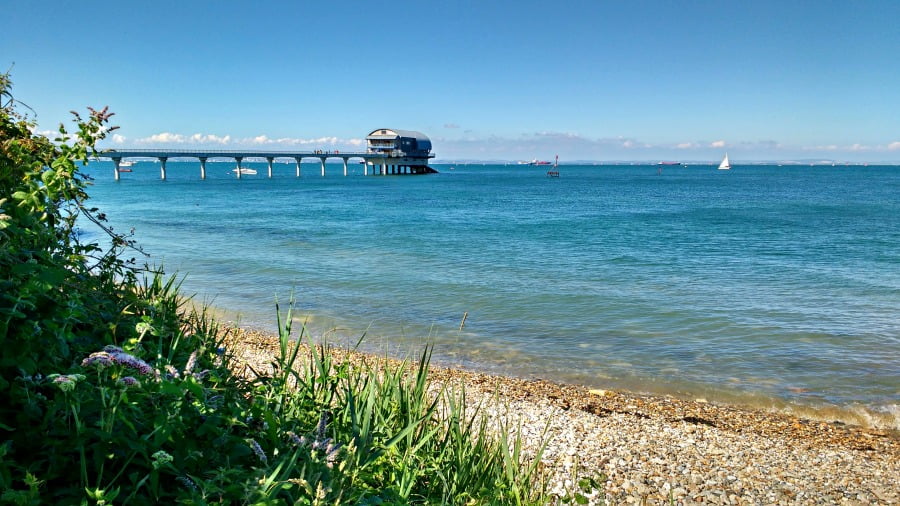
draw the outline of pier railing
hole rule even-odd
[[[166,163],[169,159],[182,158],[193,158],[199,160],[201,180],[206,178],[206,162],[212,158],[230,158],[235,160],[237,165],[235,171],[236,177],[240,178],[244,174],[254,174],[256,170],[242,169],[241,164],[245,159],[264,158],[268,163],[268,176],[272,178],[272,165],[275,159],[291,158],[296,161],[296,176],[300,176],[302,159],[317,158],[321,167],[321,175],[325,175],[326,159],[340,158],[343,162],[345,177],[348,173],[348,161],[353,158],[362,158],[365,163],[364,175],[368,175],[370,165],[374,174],[421,174],[433,172],[427,165],[428,159],[434,156],[406,156],[402,151],[380,152],[348,152],[320,150],[306,151],[203,150],[193,149],[108,149],[98,153],[98,157],[112,159],[115,165],[115,179],[120,180],[120,172],[129,172],[134,169],[122,170],[120,166],[123,159],[132,158],[156,158],[160,163],[160,171],[161,179],[166,180]]]

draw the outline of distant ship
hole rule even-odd
[[[531,165],[550,165],[553,164],[549,161],[546,161],[534,159],[528,164]]]
[[[658,165],[667,166],[679,166],[683,164],[681,162],[671,161],[662,161],[658,163]]]

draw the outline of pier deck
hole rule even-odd
[[[319,159],[322,177],[325,175],[325,163],[327,159],[341,159],[343,163],[343,174],[347,176],[349,159],[359,158],[365,163],[363,175],[369,175],[370,165],[373,175],[402,174],[421,174],[435,171],[425,166],[420,165],[419,160],[408,159],[401,153],[344,152],[336,151],[294,151],[214,150],[134,149],[117,149],[100,152],[99,157],[111,159],[115,165],[115,179],[120,180],[120,165],[123,159],[136,158],[156,158],[160,163],[161,179],[166,180],[166,160],[177,158],[199,159],[201,180],[206,178],[206,162],[210,159],[232,159],[236,161],[236,177],[241,178],[241,162],[247,158],[262,158],[268,162],[268,177],[272,178],[272,166],[276,159],[295,159],[297,178],[301,173],[301,160],[306,159]]]

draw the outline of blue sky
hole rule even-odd
[[[851,161],[900,161],[900,1],[583,1],[413,2],[79,1],[7,0],[0,10],[0,71],[12,67],[15,97],[37,111],[40,129],[48,131],[69,120],[69,110],[109,105],[120,128],[105,146],[291,150],[356,149],[369,131],[382,127],[418,130],[430,136],[439,159],[549,159],[558,153],[561,160],[716,160],[727,150],[733,160],[831,159]]]

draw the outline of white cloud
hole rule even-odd
[[[274,139],[264,134],[249,137],[235,138],[230,135],[221,135],[197,133],[190,135],[168,132],[162,132],[131,141],[136,144],[145,145],[154,145],[160,147],[179,145],[189,148],[212,145],[227,146],[232,149],[275,149],[307,151],[312,151],[316,149],[332,149],[352,151],[358,151],[365,146],[365,139],[356,138],[344,139],[333,136],[327,136],[315,138],[299,138],[283,137]],[[113,141],[117,144],[123,144],[127,138],[120,136],[114,136]]]
[[[170,143],[181,144],[186,142],[186,136],[179,134],[175,134],[167,132],[161,132],[163,133],[154,134],[146,138],[140,139],[136,142],[143,143]]]
[[[53,130],[35,130],[31,130],[33,134],[40,135],[46,137],[50,139],[54,139],[60,136],[59,131]]]
[[[155,134],[146,137],[137,139],[133,142],[140,144],[195,144],[199,145],[212,144],[226,145],[231,143],[231,135],[220,136],[213,134],[208,134],[196,133],[189,136],[182,134],[167,132]],[[114,138],[114,142],[120,142]]]
[[[670,159],[701,160],[719,158],[722,149],[727,147],[733,156],[748,159],[775,159],[806,158],[820,153],[837,159],[860,160],[875,153],[900,153],[900,140],[882,144],[786,144],[773,140],[742,141],[704,140],[658,143],[623,136],[589,137],[574,132],[539,131],[508,137],[493,135],[482,136],[458,131],[443,137],[433,137],[434,150],[440,159],[527,160],[534,158],[551,159],[556,153],[564,160],[662,160]],[[343,138],[328,136],[312,138],[286,137],[272,138],[264,134],[236,138],[230,135],[195,133],[160,132],[143,138],[128,138],[115,132],[106,142],[120,150],[126,146],[194,149],[226,147],[232,149],[309,152],[320,149],[331,151],[354,152],[364,151],[366,142],[364,138]],[[58,132],[49,131],[40,133],[52,138],[58,136]],[[446,128],[457,128],[452,124],[446,124]]]
[[[196,143],[209,143],[220,144],[225,145],[230,143],[231,139],[230,135],[219,136],[212,134],[203,135],[205,134],[196,133],[191,136],[190,141]]]

